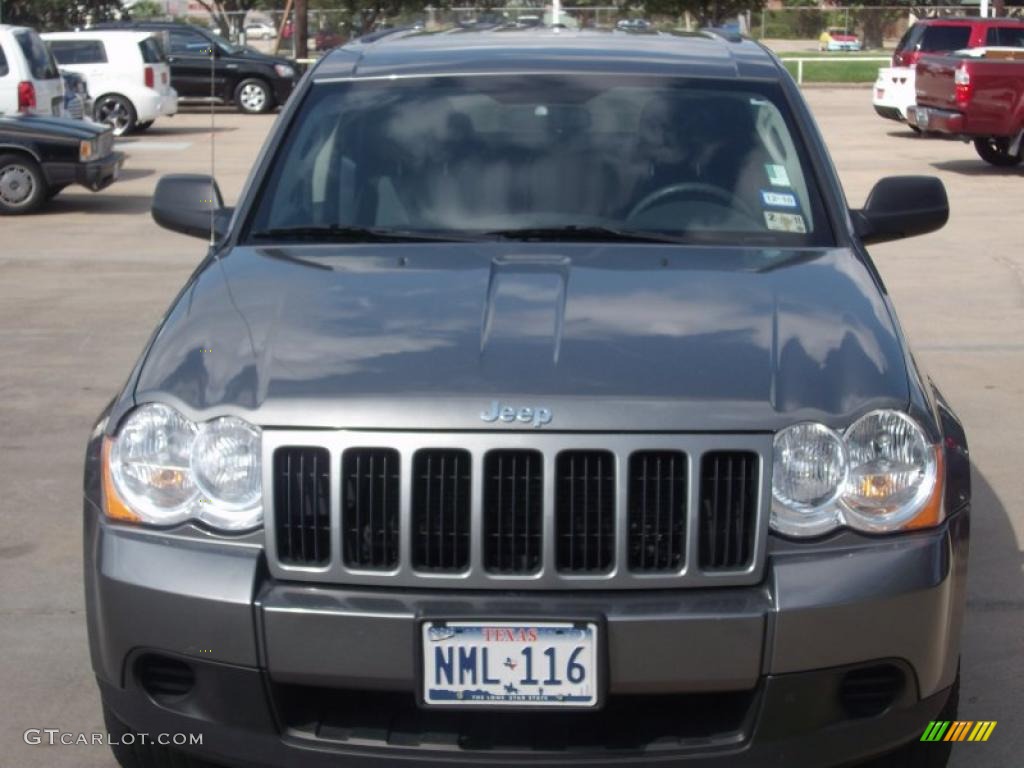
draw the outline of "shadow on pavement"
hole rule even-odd
[[[126,181],[140,179],[153,175],[156,172],[152,169],[120,168],[118,180],[121,181]]]
[[[913,139],[918,140],[927,137],[906,127],[901,130],[886,131],[886,135],[893,138],[902,139]]]
[[[209,126],[175,126],[166,124],[161,126],[155,125],[143,133],[135,133],[124,139],[124,143],[129,144],[134,140],[145,140],[151,137],[162,137],[179,136],[195,134],[207,134],[211,132]],[[216,126],[213,132],[218,133],[232,132],[238,130],[235,126]]]
[[[932,162],[931,166],[939,170],[947,171],[967,176],[1019,176],[1024,174],[1024,166],[1007,167],[997,167],[989,164],[979,158],[975,157],[971,159]]]
[[[35,215],[40,216],[57,215],[76,212],[81,213],[108,214],[143,213],[149,211],[153,198],[149,195],[128,195],[108,194],[104,190],[87,196],[83,194],[62,196],[58,196],[47,204]]]

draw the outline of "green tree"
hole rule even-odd
[[[236,31],[243,25],[245,12],[255,9],[262,8],[265,3],[260,0],[196,0],[201,6],[209,12],[212,19],[219,29],[224,38],[230,38],[232,31]]]
[[[83,26],[87,23],[114,18],[121,7],[119,0],[79,0],[73,3],[66,0],[0,0],[2,23],[29,26],[42,31],[58,31]]]
[[[648,0],[644,4],[646,12],[650,14],[661,14],[679,17],[688,12],[696,18],[700,26],[716,26],[754,7],[759,7],[762,3],[757,0]]]
[[[135,19],[142,19],[159,18],[165,16],[165,8],[161,3],[156,0],[139,0],[131,6],[130,13],[131,17]]]

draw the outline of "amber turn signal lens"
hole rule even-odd
[[[902,527],[907,530],[931,527],[939,524],[943,520],[944,474],[944,455],[943,448],[941,445],[934,447],[936,475],[934,486],[932,493],[925,505],[917,515]]]
[[[129,522],[140,522],[141,518],[126,506],[118,494],[112,479],[110,460],[111,449],[113,441],[106,436],[103,440],[101,466],[103,494],[103,509],[106,516],[111,519]]]

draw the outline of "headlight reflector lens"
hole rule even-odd
[[[224,417],[200,424],[192,422],[170,406],[154,403],[142,406],[130,415],[110,444],[109,472],[111,491],[120,497],[121,504],[141,522],[158,525],[171,525],[195,518],[221,530],[239,531],[259,526],[262,519],[261,430],[238,417]],[[123,508],[115,514],[116,505],[107,504],[108,515],[120,519],[130,519]]]
[[[250,514],[239,514],[247,511],[258,514],[261,495],[261,460],[260,453],[261,435],[257,428],[237,417],[224,417],[206,423],[201,426],[192,447],[191,466],[195,480],[204,497],[200,499],[199,517],[219,527],[235,529],[253,526]]]
[[[836,525],[837,517],[834,502],[842,490],[846,477],[846,449],[841,437],[823,424],[802,423],[786,428],[777,434],[774,441],[773,476],[773,503],[772,518],[774,527],[784,533],[795,535],[814,535],[828,530]]]
[[[893,530],[916,516],[932,496],[937,478],[936,450],[929,443],[921,428],[907,416],[897,411],[877,411],[866,415],[853,424],[846,433],[850,467],[848,483],[842,496],[845,518],[859,528],[874,531]]]
[[[189,516],[197,491],[189,466],[192,443],[196,433],[196,426],[170,407],[160,404],[148,404],[135,411],[124,425],[111,451],[111,474],[117,489],[129,506],[147,521],[159,524],[179,523]]]

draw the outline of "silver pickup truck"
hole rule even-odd
[[[955,720],[970,508],[968,447],[960,423],[914,360],[865,245],[929,232],[944,225],[949,211],[942,183],[922,176],[882,179],[862,209],[850,210],[806,104],[777,59],[756,43],[714,33],[685,36],[514,28],[439,34],[400,30],[331,51],[305,77],[274,126],[236,207],[226,208],[210,176],[165,176],[154,193],[153,216],[160,225],[213,242],[91,435],[85,475],[85,572],[91,657],[120,765],[345,766],[840,766],[885,755],[891,766],[945,766],[950,744],[920,740],[932,720]]]

